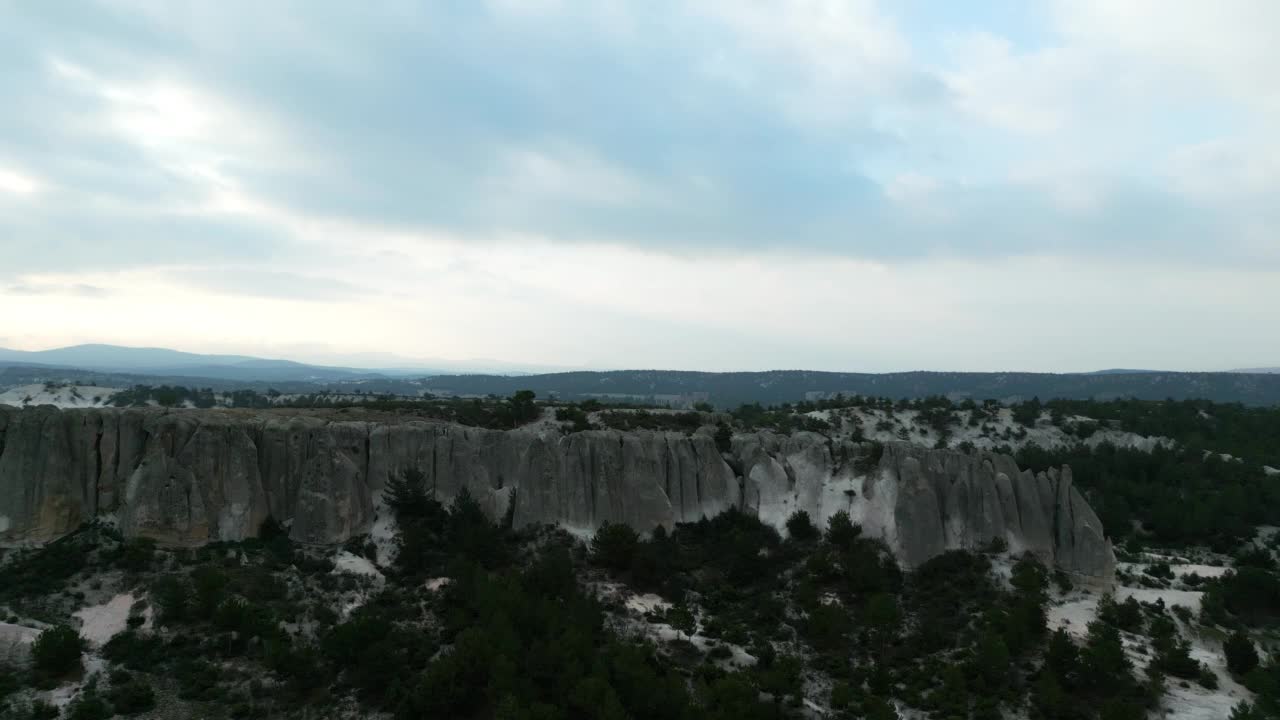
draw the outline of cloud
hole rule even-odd
[[[1030,45],[997,26],[922,36],[895,7],[870,1],[799,0],[767,3],[657,3],[643,12],[626,3],[495,3],[445,9],[389,5],[359,11],[322,2],[297,15],[287,4],[251,13],[243,3],[200,9],[157,3],[102,3],[76,18],[55,7],[30,9],[15,19],[14,41],[40,58],[21,103],[66,145],[87,149],[75,167],[59,152],[50,168],[80,200],[172,212],[212,206],[228,193],[296,212],[415,230],[443,229],[480,238],[532,233],[574,243],[621,242],[678,252],[701,248],[789,248],[875,258],[916,258],[954,251],[955,233],[948,225],[918,223],[920,207],[901,204],[902,178],[933,177],[928,215],[987,230],[974,251],[998,257],[1063,251],[1060,233],[1103,233],[1109,241],[1073,244],[1094,249],[1178,246],[1190,262],[1206,261],[1193,245],[1170,239],[1162,228],[1134,234],[1130,223],[1147,205],[1122,206],[1130,198],[1157,196],[1176,204],[1184,186],[1133,171],[1229,129],[1231,117],[1211,118],[1207,127],[1150,139],[1162,115],[1200,103],[1216,91],[1169,92],[1168,62],[1143,61],[1131,36],[1156,14],[1160,53],[1176,53],[1186,10],[1115,13],[1098,4],[1044,6],[1055,32]],[[1228,243],[1236,225],[1228,207],[1203,202],[1185,210],[1193,225]],[[974,195],[1026,194],[1028,211],[975,201]],[[1208,43],[1183,65],[1211,68],[1226,47]],[[72,44],[91,27],[101,30],[96,43]],[[125,186],[108,176],[117,167],[126,168]]]
[[[41,183],[31,177],[16,171],[0,167],[0,191],[17,195],[31,195],[41,190]]]
[[[110,292],[103,288],[83,283],[62,284],[37,281],[33,284],[17,284],[8,286],[3,289],[4,294],[33,296],[48,295],[58,295],[97,298],[109,296]]]
[[[1158,271],[1201,284],[1239,274],[1243,289],[1280,264],[1273,229],[1280,220],[1280,146],[1271,130],[1280,118],[1280,54],[1267,32],[1280,22],[1272,3],[1037,2],[1006,13],[998,6],[822,0],[699,3],[548,0],[450,4],[309,2],[180,4],[151,0],[101,0],[80,5],[32,4],[0,8],[0,86],[9,110],[0,117],[0,283],[67,337],[91,332],[68,314],[84,311],[77,285],[103,288],[101,310],[130,317],[183,312],[232,338],[268,332],[254,302],[277,309],[299,328],[288,341],[301,347],[330,320],[359,328],[349,342],[393,350],[404,325],[432,328],[421,346],[394,348],[403,354],[512,357],[572,365],[557,353],[619,366],[628,357],[732,364],[733,350],[780,339],[801,358],[881,357],[871,346],[824,338],[832,317],[857,316],[860,331],[893,335],[895,326],[923,328],[939,341],[998,346],[1006,313],[1039,283],[1006,282],[998,272],[1045,272],[1046,282],[1124,283],[1117,268],[1151,282]],[[209,318],[208,307],[245,314],[248,333]],[[884,352],[883,359],[933,356],[923,343]],[[579,326],[611,341],[609,353],[584,347]],[[1055,296],[1065,307],[1093,311],[1083,292]],[[1050,366],[1034,347],[1010,344],[1029,365]],[[1002,302],[962,283],[1008,287]],[[1150,325],[1158,310],[1141,303],[1133,322]],[[465,314],[461,320],[417,310],[422,306]],[[928,311],[969,332],[957,337]],[[608,329],[633,328],[634,340]]]
[[[112,341],[206,351],[249,350],[275,356],[327,341],[346,349],[371,348],[406,356],[462,360],[473,357],[515,358],[530,364],[600,367],[662,367],[696,369],[758,369],[784,367],[878,371],[910,369],[1084,370],[1115,365],[1223,368],[1243,356],[1260,358],[1280,354],[1280,339],[1253,330],[1268,323],[1280,301],[1280,273],[1189,268],[1149,259],[1099,265],[1062,258],[1016,259],[997,261],[943,260],[903,264],[777,254],[685,258],[620,246],[576,246],[528,238],[487,247],[455,240],[419,238],[400,261],[389,265],[369,258],[327,267],[327,274],[360,286],[377,285],[378,293],[300,302],[294,292],[275,297],[204,287],[179,274],[157,270],[88,274],[78,279],[112,292],[106,299],[41,294],[6,297],[6,331],[20,347],[40,347],[101,338],[104,325],[112,329]]]
[[[865,0],[834,2],[827,0],[800,0],[776,3],[745,3],[719,0],[692,5],[692,12],[706,21],[724,40],[703,70],[765,100],[779,104],[791,119],[799,123],[842,126],[848,121],[865,122],[878,110],[892,104],[895,110],[908,112],[916,105],[938,100],[942,86],[932,74],[915,64],[912,47],[891,17],[876,2]]]
[[[170,272],[170,278],[186,287],[201,289],[217,293],[242,297],[276,298],[291,300],[331,302],[341,300],[354,300],[363,295],[372,295],[371,291],[333,276],[309,276],[290,272],[272,271],[241,267],[203,267],[198,269],[180,269]]]

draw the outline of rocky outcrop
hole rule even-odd
[[[252,537],[269,516],[288,525],[295,541],[318,544],[337,543],[368,530],[375,517],[377,496],[389,478],[412,466],[421,469],[434,496],[447,503],[465,487],[495,519],[508,514],[517,526],[554,522],[585,535],[607,522],[625,523],[642,531],[712,516],[736,506],[780,528],[795,510],[805,510],[819,524],[843,509],[870,534],[884,538],[903,564],[913,567],[949,549],[980,549],[997,539],[1081,578],[1110,581],[1114,557],[1096,515],[1072,485],[1069,468],[1037,474],[1020,470],[1008,456],[926,449],[906,444],[887,444],[878,458],[868,456],[878,449],[813,433],[738,435],[723,456],[709,434],[597,431],[570,434],[484,430],[439,422],[350,420],[342,413],[213,410],[0,408],[0,542],[42,542],[58,537],[100,514],[114,514],[124,534],[184,545]]]
[[[24,668],[30,664],[33,645],[41,630],[0,621],[0,667],[9,668]]]
[[[1030,551],[1046,563],[1082,579],[1096,578],[1109,582],[1114,573],[1114,555],[1096,515],[1072,483],[1069,467],[1034,475],[1029,471],[1019,471],[1011,457],[989,453],[968,454],[954,451],[930,450],[904,444],[887,445],[878,471],[889,481],[895,480],[914,494],[913,500],[898,502],[894,513],[900,556],[907,565],[917,565],[945,549],[980,549],[1002,540],[1015,553]],[[935,507],[938,514],[933,522],[929,516]]]
[[[885,539],[903,565],[914,567],[950,549],[981,550],[999,539],[1014,553],[1030,551],[1046,563],[1085,581],[1109,584],[1114,576],[1114,554],[1095,513],[1073,485],[1069,468],[1039,473],[1020,471],[1011,457],[987,452],[970,453],[930,449],[906,443],[887,443],[873,467],[858,467],[872,448],[811,433],[781,436],[765,433],[736,436],[732,454],[743,463],[744,506],[779,528],[794,511],[803,510],[822,526],[837,512],[846,511],[869,534]]]

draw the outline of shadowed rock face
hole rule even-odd
[[[338,543],[368,530],[375,515],[376,497],[388,478],[412,466],[421,469],[437,498],[447,503],[465,487],[495,519],[509,513],[517,526],[552,522],[586,535],[605,522],[622,522],[642,531],[712,516],[736,506],[779,528],[795,510],[804,510],[820,525],[843,509],[871,535],[883,538],[906,566],[915,566],[949,549],[980,549],[998,538],[1082,579],[1110,582],[1115,560],[1095,514],[1072,485],[1069,468],[1037,475],[1019,470],[1009,456],[930,450],[905,444],[888,444],[876,463],[858,462],[871,448],[811,433],[738,435],[723,457],[709,434],[595,431],[567,435],[488,430],[424,421],[339,421],[314,415],[209,410],[0,408],[0,542],[43,542],[60,536],[99,514],[114,513],[124,534],[185,545],[253,537],[268,516],[290,524],[293,539],[314,544]]]

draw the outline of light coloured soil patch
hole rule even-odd
[[[650,593],[648,594],[634,595],[627,599],[626,603],[626,607],[639,613],[644,614],[660,610],[665,610],[670,608],[671,604],[655,594]]]
[[[335,565],[333,573],[344,573],[367,576],[377,579],[383,579],[383,575],[369,559],[345,551],[341,551],[334,560]]]
[[[132,594],[122,594],[116,596],[105,604],[87,607],[72,614],[82,621],[80,636],[89,642],[100,646],[105,644],[113,637],[126,629],[129,614],[135,600]]]
[[[1199,613],[1203,592],[1198,591],[1170,590],[1141,588],[1121,587],[1116,590],[1115,596],[1118,602],[1133,597],[1140,602],[1154,603],[1158,600],[1163,600],[1165,606],[1170,608],[1178,604],[1189,608],[1195,613]]]

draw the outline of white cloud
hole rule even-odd
[[[949,43],[950,65],[941,72],[958,107],[964,112],[992,125],[1025,134],[1047,134],[1056,132],[1069,125],[1078,106],[1075,101],[1084,75],[1088,75],[1088,59],[1057,48],[1019,55],[1009,40],[985,31],[972,31],[953,36]]]
[[[907,172],[896,175],[885,184],[885,191],[887,196],[897,202],[910,203],[927,203],[930,197],[940,188],[941,184],[937,179],[926,174],[915,172]]]
[[[73,270],[41,275],[21,259],[0,287],[13,336],[32,346],[94,340],[203,348],[302,347],[322,341],[416,356],[509,358],[533,363],[614,366],[1032,369],[1064,370],[1111,366],[1225,367],[1280,351],[1280,339],[1254,330],[1273,323],[1280,304],[1274,197],[1280,196],[1277,87],[1276,4],[1075,0],[1054,5],[1052,32],[1039,45],[992,27],[954,32],[943,49],[894,18],[895,6],[870,0],[716,1],[679,5],[578,4],[564,0],[493,0],[492,15],[464,13],[459,23],[487,40],[472,47],[369,46],[273,6],[261,15],[149,0],[136,7],[147,26],[198,50],[189,56],[59,45],[48,48],[49,93],[21,84],[70,148],[110,151],[45,159],[4,151],[0,200],[57,189],[59,202],[30,203],[0,219],[0,232],[19,227],[31,249],[128,213],[155,221],[154,235],[130,244],[129,270]],[[453,25],[413,2],[350,15],[370,37],[400,42]],[[255,70],[263,57],[286,56],[306,71],[262,82],[224,70],[241,51]],[[1232,250],[1219,267],[1161,221],[1200,220],[1205,212],[1204,242]],[[215,256],[200,266],[179,253],[156,261],[150,248],[193,242],[203,229]],[[146,171],[144,180],[124,190],[72,165],[81,162]],[[239,246],[268,245],[264,252],[221,258],[223,227],[243,231]],[[274,105],[270,90],[303,75],[323,80]],[[63,226],[50,205],[78,212],[77,202],[99,209]],[[1105,222],[1124,196],[1144,193],[1137,204]],[[353,96],[369,101],[362,115],[337,106]],[[1273,263],[1240,268],[1239,255]],[[608,100],[645,112],[612,113]]]
[[[1280,143],[1257,138],[1235,137],[1216,139],[1183,147],[1171,153],[1163,167],[1156,169],[1166,174],[1174,187],[1190,196],[1204,200],[1231,200],[1246,196],[1258,197],[1272,204],[1280,194]]]
[[[10,193],[16,195],[31,195],[37,193],[43,188],[43,184],[36,179],[26,174],[0,166],[0,192]]]
[[[1115,75],[1129,75],[1135,70],[1160,74],[1168,83],[1149,86],[1148,91],[1171,93],[1205,92],[1228,95],[1237,102],[1271,113],[1280,113],[1280,89],[1274,81],[1280,70],[1280,44],[1276,43],[1276,29],[1280,27],[1280,4],[1267,0],[1227,0],[1213,3],[1190,0],[1130,0],[1122,3],[1109,0],[1055,0],[1054,7],[1058,24],[1071,43],[1087,47],[1116,61],[1110,68]]]
[[[290,133],[268,114],[200,86],[176,72],[143,68],[136,77],[109,77],[56,55],[49,60],[50,71],[65,85],[100,102],[97,113],[67,121],[75,133],[82,136],[102,136],[140,148],[151,162],[185,181],[215,189],[233,183],[232,175],[248,168],[317,170],[315,156],[302,152],[289,140]]]
[[[1274,42],[1274,29],[1280,26],[1280,4],[1264,0],[1236,0],[1219,3],[1153,0],[1056,0],[1051,4],[1054,33],[1042,46],[1016,49],[1011,40],[986,29],[954,33],[949,40],[950,57],[942,72],[962,108],[975,117],[1010,130],[1104,143],[1104,149],[1117,140],[1141,143],[1142,132],[1177,126],[1189,120],[1176,111],[1202,111],[1212,108],[1225,115],[1251,111],[1280,112],[1280,89],[1273,80],[1280,71],[1280,45]],[[1095,145],[1094,154],[1107,158]]]
[[[652,205],[666,202],[665,192],[624,169],[577,145],[563,140],[536,147],[511,147],[501,154],[498,170],[486,183],[492,188],[492,201],[499,205],[510,202],[523,203],[537,203],[561,201],[580,201],[595,205],[617,206]]]
[[[739,2],[735,0],[715,0],[687,5],[687,13],[728,31],[732,43],[709,52],[701,70],[752,93],[758,93],[777,102],[795,120],[805,124],[827,125],[866,115],[879,103],[901,101],[907,85],[916,80],[911,48],[891,18],[872,0],[781,0],[769,2]]]
[[[24,278],[24,283],[102,288],[102,296],[8,294],[8,333],[27,347],[93,340],[178,346],[189,349],[299,347],[325,340],[340,348],[374,348],[407,356],[508,358],[530,363],[607,367],[762,368],[795,366],[848,370],[967,369],[1082,370],[1114,365],[1211,369],[1233,366],[1236,358],[1280,355],[1280,337],[1254,331],[1280,304],[1280,273],[1165,267],[1151,273],[1152,263],[1097,266],[1049,256],[996,262],[936,261],[893,266],[834,257],[773,254],[678,258],[614,246],[570,247],[555,242],[472,243],[418,237],[390,263],[376,251],[317,254],[307,272],[379,289],[373,295],[310,300],[228,294],[165,268],[113,273],[83,273]],[[104,327],[103,318],[132,317],[135,322]]]

